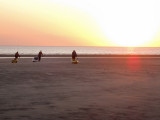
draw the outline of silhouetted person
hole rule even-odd
[[[18,52],[18,50],[15,54],[15,59],[19,59],[17,58],[20,57],[20,56]]]
[[[76,60],[75,59],[77,56],[77,54],[75,50],[73,50],[72,55],[72,60]]]
[[[43,54],[41,50],[38,55],[38,61],[41,61],[41,58]]]

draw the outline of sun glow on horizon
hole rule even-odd
[[[0,7],[1,9],[0,14],[3,19],[0,19],[0,45],[16,45],[17,43],[20,45],[39,45],[70,46],[114,46],[137,47],[144,47],[151,46],[156,47],[160,46],[160,36],[158,30],[160,30],[160,0],[136,0],[132,1],[128,0],[83,0],[79,1],[71,0],[18,0],[15,1],[11,0],[0,0]]]
[[[82,2],[76,3],[72,1],[71,5],[82,9],[86,11],[94,17],[101,30],[102,33],[117,46],[131,46],[131,47],[135,46],[139,47],[144,45],[153,39],[157,32],[160,27],[160,22],[159,24],[160,16],[158,16],[160,10],[158,6],[160,2],[159,2],[155,0],[154,2],[149,0],[136,0],[132,1],[124,0],[119,1],[117,0],[113,0],[111,1],[100,1],[86,2],[86,5],[80,5],[84,3]],[[69,4],[67,1],[66,3],[62,3],[65,4]],[[90,4],[90,7],[86,6]]]

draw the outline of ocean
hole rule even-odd
[[[46,46],[0,46],[0,55],[9,55],[14,54],[18,51],[21,55],[33,55],[38,54],[38,53],[41,49],[42,51],[45,55],[66,55],[71,54],[73,50],[76,50],[77,54],[86,55],[160,55],[160,47],[64,47]]]

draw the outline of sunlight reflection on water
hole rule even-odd
[[[126,54],[133,55],[137,54],[138,55],[160,55],[160,48],[156,47],[155,48],[151,48],[143,47],[145,48],[137,47],[138,48],[130,47],[51,47],[33,46],[0,46],[0,54],[13,54],[17,51],[19,51],[20,54],[36,54],[41,50],[46,54],[61,55],[72,54],[70,53],[74,50],[76,50],[78,54],[87,54],[98,55],[96,54],[105,55],[122,55]]]

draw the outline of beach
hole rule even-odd
[[[43,58],[41,62],[32,62],[32,58],[20,58],[17,64],[10,63],[13,58],[0,58],[0,120],[160,120],[160,73],[159,75],[160,68],[160,57],[133,57],[126,57],[79,57],[79,64],[71,64],[71,57]]]

